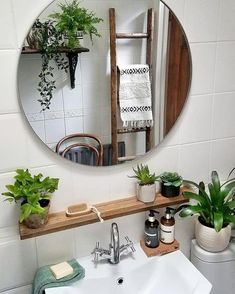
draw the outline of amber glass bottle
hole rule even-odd
[[[170,244],[174,242],[175,236],[175,220],[171,212],[175,210],[174,209],[169,207],[166,208],[165,216],[162,217],[160,221],[160,226],[161,234],[160,241],[166,244]]]

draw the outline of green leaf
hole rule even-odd
[[[183,192],[183,196],[187,199],[193,199],[200,203],[202,205],[206,205],[207,203],[206,199],[204,199],[206,198],[202,196],[194,193],[192,192]]]
[[[220,185],[221,187],[219,177],[217,172],[216,171],[212,171],[211,176],[212,183],[214,192],[215,194],[220,192]]]
[[[183,208],[179,215],[182,217],[192,216],[192,215],[200,213],[202,211],[202,207],[199,205],[194,205],[196,206],[190,205],[192,206],[189,206],[185,208]]]
[[[225,219],[226,221],[226,222],[235,224],[235,215],[227,215]]]
[[[20,224],[21,223],[26,219],[28,218],[31,213],[32,209],[32,206],[29,204],[27,203],[21,206]]]
[[[228,206],[231,210],[235,209],[235,200],[228,202],[227,203]]]
[[[43,208],[39,205],[34,205],[36,206],[31,206],[31,214],[41,214],[45,213],[45,209]]]
[[[224,220],[223,219],[223,213],[219,212],[214,212],[214,222],[213,224],[216,231],[217,232],[218,232],[222,229]]]

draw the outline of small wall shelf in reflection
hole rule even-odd
[[[58,49],[58,52],[63,53],[65,53],[69,61],[69,70],[70,74],[71,88],[74,89],[75,87],[75,73],[77,65],[78,59],[78,54],[82,53],[89,52],[89,50],[90,49],[81,47],[79,48],[71,49],[64,47],[62,47]],[[28,47],[23,47],[21,54],[37,54],[41,52],[39,49],[32,49]]]
[[[182,196],[182,192],[189,189],[183,188],[180,196],[169,198],[164,197],[158,193],[154,202],[149,204],[142,203],[135,198],[137,197],[132,197],[101,203],[95,205],[100,212],[103,219],[106,220],[128,215],[134,214],[152,209],[181,204],[189,202]],[[39,236],[60,231],[77,227],[94,223],[99,221],[98,217],[94,212],[90,212],[84,215],[73,217],[67,217],[65,211],[61,212],[55,213],[49,215],[48,223],[44,226],[40,228],[36,229],[31,229],[27,228],[24,224],[20,224],[19,229],[20,233],[20,237],[22,240]]]

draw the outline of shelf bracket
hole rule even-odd
[[[74,89],[75,87],[75,74],[78,61],[78,53],[74,52],[70,52],[66,53],[66,55],[68,57],[69,63],[69,70],[70,76],[71,88]]]

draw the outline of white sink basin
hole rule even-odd
[[[159,257],[154,257],[148,258],[142,250],[139,244],[135,244],[136,253],[122,256],[119,264],[113,265],[104,260],[99,261],[95,267],[92,256],[79,259],[79,263],[84,267],[86,271],[85,278],[68,287],[51,288],[46,290],[46,294],[90,294],[94,293],[105,294],[165,294],[209,294],[212,286],[208,281],[179,250],[175,252]]]

